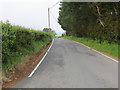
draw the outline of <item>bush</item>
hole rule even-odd
[[[13,63],[17,62],[17,60],[20,60],[20,57],[25,55],[29,54],[30,51],[34,51],[34,47],[35,48],[33,43],[37,42],[41,42],[41,43],[45,42],[46,44],[50,42],[52,39],[51,35],[49,33],[41,31],[31,30],[31,29],[19,26],[14,26],[9,23],[8,22],[4,23],[1,22],[2,28],[2,56],[3,68],[10,64],[12,66]],[[19,58],[16,58],[17,57]]]

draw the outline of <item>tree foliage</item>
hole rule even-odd
[[[80,37],[86,37],[94,39],[99,39],[101,43],[101,41],[106,40],[111,43],[111,42],[115,42],[118,43],[120,38],[118,34],[118,30],[119,12],[120,7],[119,3],[115,2],[82,2],[61,2],[61,7],[58,9],[60,9],[58,21],[61,26],[66,32],[67,35],[75,36]]]

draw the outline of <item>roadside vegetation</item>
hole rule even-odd
[[[2,63],[3,69],[7,70],[11,70],[13,69],[15,64],[20,62],[21,61],[21,57],[25,57],[24,56],[29,54],[35,51],[36,51],[40,50],[43,46],[47,45],[52,39],[51,34],[47,33],[47,32],[32,30],[31,29],[19,26],[14,26],[9,23],[8,22],[4,23],[1,22],[2,26]]]
[[[118,58],[120,58],[119,54],[118,56],[118,50],[119,52],[118,47],[119,45],[115,43],[110,44],[110,43],[107,42],[109,41],[105,41],[101,43],[99,43],[100,41],[99,40],[95,40],[87,38],[81,38],[75,37],[69,36],[71,37],[64,36],[66,37],[62,37],[62,38],[75,41],[82,43],[88,46],[101,52],[106,53],[110,55],[114,56]]]
[[[52,40],[52,38],[53,38],[55,34],[51,32],[47,32],[34,30],[32,29],[19,26],[11,25],[8,21],[5,23],[1,22],[3,21],[0,22],[2,34],[2,66],[3,78],[3,82],[8,82],[10,81],[5,79],[8,78],[8,79],[12,79],[16,78],[12,74],[13,71],[17,71],[16,73],[20,74],[19,73],[21,72],[17,70],[18,68],[16,67],[22,67],[22,70],[24,65],[25,67],[25,64],[31,62],[32,64],[31,60],[27,59],[26,61],[26,57],[30,57],[28,58],[35,60],[33,59],[37,58],[43,48],[47,46]]]
[[[81,42],[98,50],[109,54],[120,58],[120,56],[118,52],[118,47],[120,44],[120,36],[118,32],[119,28],[119,24],[118,26],[120,20],[119,16],[118,12],[119,14],[120,3],[116,2],[79,2],[61,2],[61,4],[58,21],[61,26],[66,32],[66,34],[61,35],[65,38],[76,41]],[[66,37],[63,36],[68,36]]]

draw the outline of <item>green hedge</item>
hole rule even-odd
[[[36,49],[35,42],[36,44],[41,42],[43,45],[43,46],[50,42],[52,39],[51,35],[49,33],[41,31],[32,30],[28,28],[26,28],[19,26],[14,26],[9,23],[8,22],[4,23],[1,22],[2,28],[1,27],[2,31],[2,57],[3,67],[5,67],[10,68],[6,66],[8,65],[12,66],[12,64],[20,60],[21,56],[24,56],[28,54],[33,51],[34,51],[35,47]]]

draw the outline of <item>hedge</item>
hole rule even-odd
[[[41,31],[38,31],[27,28],[24,27],[11,25],[11,24],[7,22],[5,23],[0,22],[1,23],[2,35],[2,59],[3,67],[6,67],[6,65],[11,64],[11,65],[15,62],[17,61],[18,57],[17,60],[16,57],[27,55],[29,52],[30,51],[34,51],[34,47],[35,48],[33,44],[35,42],[47,42],[47,43],[51,41],[52,39],[51,35],[49,33]],[[27,50],[27,54],[26,52],[25,50]],[[15,58],[16,60],[14,60]]]

